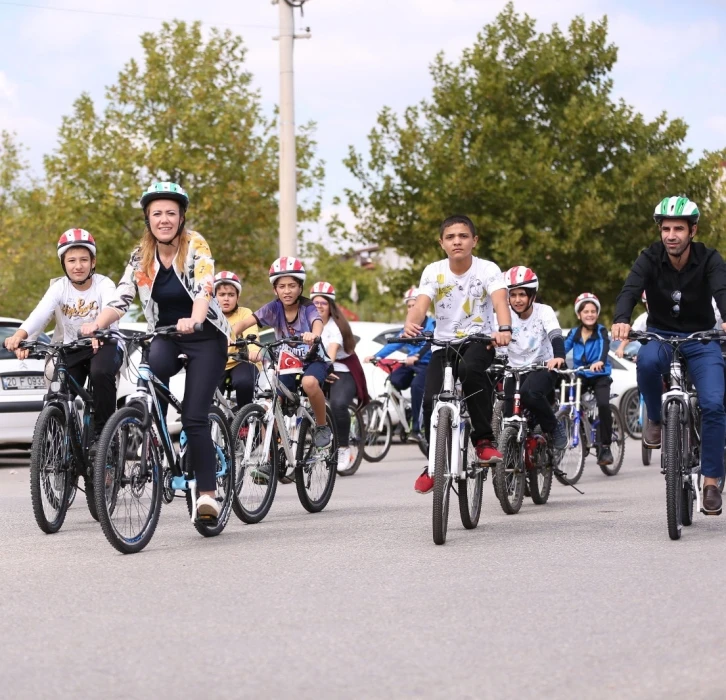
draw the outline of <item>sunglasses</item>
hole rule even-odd
[[[672,317],[676,318],[679,316],[681,308],[680,309],[681,296],[682,296],[680,291],[676,290],[671,294],[671,298],[674,303],[670,313]]]

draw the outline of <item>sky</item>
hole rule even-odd
[[[37,175],[42,173],[42,156],[54,149],[62,116],[71,113],[73,101],[85,90],[101,105],[105,86],[113,84],[127,60],[141,57],[139,34],[159,29],[161,19],[202,20],[206,26],[228,27],[243,36],[248,49],[247,64],[269,114],[277,103],[279,89],[277,28],[279,9],[267,0],[177,0],[173,3],[97,0],[44,0],[8,2],[0,0],[0,128],[15,132],[28,151],[26,155]],[[319,156],[326,161],[324,219],[333,213],[332,199],[356,183],[341,162],[351,145],[365,153],[368,134],[384,104],[398,112],[431,95],[430,62],[440,50],[452,61],[474,41],[479,30],[502,10],[506,0],[307,0],[302,20],[296,11],[297,32],[309,26],[313,38],[295,41],[296,122],[316,121],[318,126]],[[671,118],[683,117],[690,126],[687,144],[695,153],[726,148],[726,95],[722,77],[726,64],[726,0],[694,0],[690,3],[643,0],[516,0],[515,9],[536,18],[538,30],[548,31],[554,22],[564,27],[579,13],[589,21],[608,15],[611,41],[619,47],[619,58],[613,73],[614,97],[623,99],[650,119],[665,110]],[[144,16],[152,19],[91,14],[82,10]],[[312,238],[323,235],[324,225],[312,228]],[[349,222],[350,213],[344,208],[337,211]]]

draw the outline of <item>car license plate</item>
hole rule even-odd
[[[4,390],[30,390],[45,389],[45,383],[42,373],[38,375],[28,375],[10,376],[2,377],[2,382]]]

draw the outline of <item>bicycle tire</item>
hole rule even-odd
[[[682,498],[682,484],[681,457],[680,453],[681,445],[680,405],[674,402],[667,405],[665,428],[663,439],[662,460],[664,460],[666,473],[666,498],[667,522],[669,537],[673,540],[680,539],[681,535],[682,516],[681,512]]]
[[[37,526],[46,534],[54,534],[61,528],[65,519],[70,500],[72,475],[70,465],[65,454],[67,424],[66,426],[65,413],[56,405],[47,405],[41,411],[36,422],[32,443],[29,475],[32,507]],[[43,495],[47,498],[48,502],[53,508],[53,514],[49,519],[43,505]],[[54,462],[50,474],[47,468],[49,458]]]
[[[205,537],[215,537],[222,533],[226,526],[232,511],[235,492],[235,477],[236,473],[234,448],[228,422],[224,412],[219,406],[211,405],[208,415],[210,424],[210,430],[214,433],[214,428],[218,431],[213,439],[215,451],[217,474],[216,483],[217,501],[221,503],[220,513],[215,525],[196,519],[194,526],[198,533]],[[190,518],[192,514],[192,501],[191,492],[187,490],[186,495],[187,508]],[[219,476],[221,469],[220,458],[225,460],[227,468],[223,474]]]
[[[527,481],[529,488],[529,495],[535,505],[542,505],[546,504],[550,495],[553,479],[553,466],[551,461],[551,457],[546,444],[538,444],[535,453],[532,457],[537,466],[527,471]]]
[[[610,409],[612,420],[612,424],[611,449],[613,453],[613,463],[610,465],[599,465],[602,472],[608,476],[615,476],[620,470],[623,464],[625,448],[625,435],[624,420],[621,413],[615,406],[611,404]]]
[[[504,414],[504,399],[496,398],[494,402],[492,414],[492,423],[491,421],[493,436],[493,443],[498,445],[503,426]]]
[[[255,439],[252,449],[253,453],[261,451],[264,442],[266,426],[264,422],[266,411],[264,407],[257,404],[248,404],[238,412],[232,423],[231,429],[234,445],[236,472],[233,509],[238,518],[248,524],[257,524],[266,516],[270,509],[275,496],[278,480],[277,448],[275,439],[271,440],[268,454],[265,461],[260,461],[255,469],[244,464],[244,455],[251,425],[254,421],[260,426],[253,433]],[[264,483],[264,466],[267,466],[268,475],[267,484]],[[244,435],[244,427],[248,432]]]
[[[641,436],[641,461],[644,466],[650,466],[652,459],[652,448],[647,447],[643,441]],[[643,424],[646,425],[647,423],[647,408],[643,404]]]
[[[681,509],[682,523],[684,526],[688,526],[692,525],[694,518],[694,514],[695,494],[689,482],[683,481],[682,483],[681,496]]]
[[[385,458],[392,444],[392,425],[390,416],[381,401],[375,400],[367,404],[364,410],[365,441],[363,451],[363,457],[367,462],[377,463]],[[377,420],[372,430],[370,426],[375,414]]]
[[[478,461],[475,449],[470,437],[470,424],[466,421],[462,433],[462,446],[461,453],[463,477],[458,480],[458,495],[460,515],[463,527],[467,529],[473,529],[477,527],[480,517],[482,505],[484,472],[482,467],[474,467],[474,478],[470,476],[471,465]]]
[[[433,538],[434,544],[441,545],[445,543],[447,534],[451,480],[450,460],[452,440],[452,411],[447,408],[443,408],[439,411],[436,438],[434,469],[433,509],[432,520]]]
[[[153,537],[162,507],[162,459],[153,430],[145,430],[142,426],[143,411],[131,403],[115,412],[106,424],[99,439],[93,469],[94,487],[99,523],[108,542],[118,551],[125,554],[136,553],[145,548]],[[138,520],[140,525],[127,535],[120,531],[119,526],[123,527],[120,518],[125,514],[141,514],[145,512]],[[112,470],[111,477],[114,482],[116,493],[114,500],[110,502],[106,497],[109,466]],[[145,445],[148,474],[140,474],[142,451]],[[140,443],[137,452],[126,448],[129,443]],[[141,508],[142,497],[145,493],[149,497],[142,500],[148,504],[148,508]],[[138,440],[145,432],[148,436],[146,440]],[[135,434],[129,439],[131,431]],[[110,503],[113,509],[108,508]]]
[[[519,441],[518,436],[519,431],[517,427],[505,425],[500,436],[499,450],[502,455],[502,460],[494,465],[494,479],[496,486],[495,490],[502,508],[506,514],[514,514],[518,513],[523,503],[526,477],[523,451],[524,445]]]
[[[639,440],[642,436],[642,427],[639,420],[640,406],[640,394],[637,388],[633,388],[626,391],[623,395],[620,401],[620,410],[624,423],[624,428],[628,436],[635,440]]]
[[[327,505],[332,495],[337,473],[337,440],[334,421],[330,407],[326,405],[326,422],[331,431],[332,435],[330,444],[324,448],[315,448],[312,442],[312,427],[307,419],[304,417],[300,425],[296,454],[295,477],[296,488],[300,502],[308,512],[315,513],[322,511]],[[315,492],[319,492],[319,496],[311,497],[310,491],[313,486],[313,481],[317,482]],[[318,455],[314,454],[316,449],[319,449]],[[317,474],[321,477],[316,479]]]
[[[95,521],[99,521],[99,517],[96,505],[94,485],[92,476],[84,476],[84,482],[85,496],[88,509],[91,516]]]
[[[557,416],[558,420],[564,424],[565,429],[568,439],[568,447],[564,450],[560,451],[560,458],[558,464],[558,471],[562,471],[565,475],[565,477],[555,472],[555,476],[559,482],[565,486],[575,484],[579,481],[584,470],[585,459],[587,455],[584,428],[580,423],[578,446],[573,446],[574,432],[574,423],[572,418],[566,414]]]
[[[347,469],[336,469],[339,476],[350,476],[355,474],[358,470],[363,459],[364,436],[365,430],[361,409],[357,409],[349,405],[348,409],[350,418],[349,445],[353,459]]]

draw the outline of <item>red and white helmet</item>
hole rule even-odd
[[[234,286],[237,290],[238,294],[240,294],[242,289],[242,284],[238,275],[230,271],[221,271],[215,275],[214,282],[214,291],[216,294],[217,287],[222,284],[228,284]]]
[[[406,303],[411,300],[415,300],[418,296],[419,292],[417,288],[412,286],[405,292],[403,298],[403,302]]]
[[[284,276],[290,276],[298,279],[301,283],[305,283],[306,275],[303,263],[299,259],[292,257],[280,257],[274,261],[269,270],[269,276],[270,282],[274,284],[277,279]]]
[[[96,244],[91,234],[87,230],[76,228],[68,230],[62,234],[58,241],[57,248],[58,257],[62,262],[64,253],[69,249],[75,247],[83,247],[88,249],[93,257],[96,257]]]
[[[586,292],[579,295],[576,299],[574,305],[574,309],[576,314],[578,314],[581,308],[585,303],[589,302],[594,304],[599,315],[601,309],[601,305],[599,300],[593,293]]]
[[[530,268],[523,266],[516,266],[509,269],[504,275],[506,284],[509,290],[519,288],[537,290],[539,282],[535,272]]]
[[[334,301],[336,297],[336,292],[334,287],[329,283],[325,281],[319,281],[313,285],[310,291],[310,297],[321,296]]]

